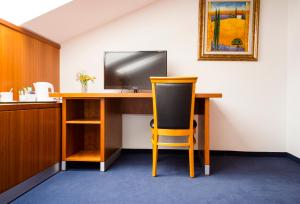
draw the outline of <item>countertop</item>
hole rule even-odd
[[[28,102],[12,101],[14,102],[0,102],[0,111],[5,111],[20,110],[37,109],[47,108],[51,108],[60,107],[61,105],[61,103],[59,102]]]

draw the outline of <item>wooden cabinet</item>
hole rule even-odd
[[[14,99],[18,99],[18,90],[28,86],[33,86],[32,83],[39,81],[47,81],[53,84],[56,91],[59,91],[59,63],[60,45],[50,41],[29,31],[11,24],[0,19],[0,91],[8,91],[13,87]]]
[[[7,108],[0,104],[0,186],[0,193],[5,191],[51,166],[61,161],[61,104],[31,104],[21,105],[7,105]]]
[[[66,161],[98,162],[102,161],[100,154],[100,143],[101,121],[100,113],[101,111],[101,99],[66,99],[63,103],[63,108],[64,112],[63,117],[63,160]]]
[[[61,161],[61,104],[45,104],[0,104],[0,203],[6,203],[20,195],[46,178],[59,170],[58,162]],[[8,91],[13,87],[14,99],[18,99],[18,90],[26,86],[32,86],[32,83],[38,81],[47,81],[53,84],[56,90],[59,91],[59,59],[60,45],[30,31],[0,19],[0,91]]]
[[[63,121],[62,126],[62,159],[63,163],[62,168],[65,169],[65,162],[71,161],[86,162],[100,162],[100,170],[104,172],[120,152],[122,145],[122,121],[121,104],[119,99],[99,97],[89,97],[91,94],[79,94],[79,97],[63,97],[63,104],[62,117]]]

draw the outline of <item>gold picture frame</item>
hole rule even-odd
[[[199,43],[198,60],[225,61],[258,61],[258,46],[259,22],[260,0],[199,0]]]

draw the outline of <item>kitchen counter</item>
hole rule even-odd
[[[14,199],[28,190],[59,171],[59,163],[61,160],[61,103],[55,102],[15,102],[11,103],[0,103],[0,150],[1,154],[0,161],[0,203],[7,203]]]

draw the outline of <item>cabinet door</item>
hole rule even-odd
[[[0,112],[0,182],[0,193],[31,177],[50,166],[60,161],[60,130],[61,125],[60,114],[60,108],[49,108],[47,109],[36,109],[12,111],[4,111]]]
[[[39,109],[38,114],[39,122],[38,120],[37,127],[38,135],[39,135],[37,143],[39,147],[38,150],[38,171],[41,171],[50,166],[56,163],[61,161],[61,114],[60,109],[50,108],[48,109]]]

